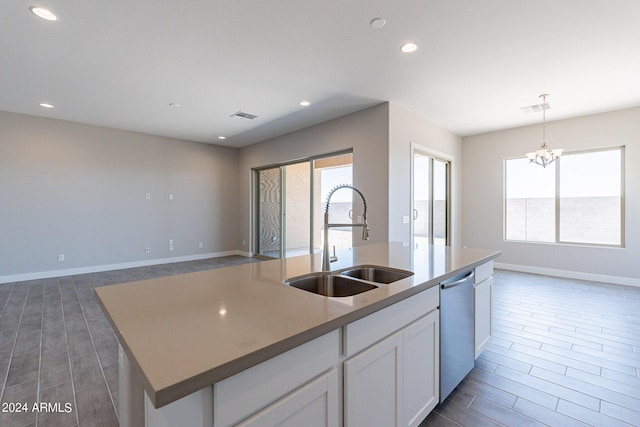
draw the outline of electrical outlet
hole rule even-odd
[[[145,252],[146,254],[150,253],[150,249],[149,247],[145,247]]]
[[[145,195],[145,199],[148,200],[150,200],[151,196],[150,193],[146,193]]]
[[[402,216],[402,223],[404,224],[408,224],[409,222],[409,216]]]
[[[203,244],[201,241],[199,244],[199,248],[202,249],[203,248]]]
[[[173,201],[172,200],[174,199],[174,195],[172,193],[168,195],[169,200]]]
[[[59,261],[57,262],[64,262],[65,258],[65,255],[63,254],[58,254],[57,260]]]
[[[173,251],[174,250],[174,246],[173,245],[169,245],[169,251]]]
[[[169,241],[169,245],[173,245],[174,243],[173,239],[170,239]]]

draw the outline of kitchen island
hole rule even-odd
[[[321,266],[320,254],[308,255],[97,288],[96,295],[121,344],[120,385],[120,425],[233,425],[255,416],[281,402],[285,411],[296,398],[291,390],[332,389],[331,394],[324,393],[324,406],[334,412],[322,425],[341,425],[344,411],[345,424],[355,410],[342,402],[351,394],[341,386],[355,370],[348,365],[362,350],[396,335],[399,330],[436,310],[438,305],[437,284],[456,275],[488,264],[499,255],[498,251],[438,246],[430,246],[416,250],[398,243],[367,245],[339,252],[339,260],[330,266],[333,271],[360,265],[372,265],[412,271],[412,276],[354,296],[330,298],[284,285],[286,279],[319,271]],[[370,318],[375,324],[367,324]]]

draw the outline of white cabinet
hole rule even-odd
[[[340,330],[335,330],[331,332],[259,364],[213,385],[213,425],[217,427],[229,427],[269,407],[275,403],[285,405],[281,399],[301,391],[303,387],[315,378],[336,367],[339,361],[340,339]]]
[[[493,262],[491,261],[476,268],[476,277],[474,287],[475,323],[475,358],[478,358],[490,342],[492,334],[491,329],[492,329],[491,318],[492,306]]]
[[[403,386],[402,363],[402,333],[396,333],[350,359],[344,363],[345,426],[349,427],[378,425],[383,426],[398,426],[402,424],[401,410]]]
[[[404,394],[403,398],[404,410],[404,419],[403,426],[417,427],[421,422],[439,402],[439,310],[435,310],[407,327],[403,332],[404,376]]]
[[[437,309],[439,290],[435,287],[346,326],[345,343],[348,355],[350,349],[365,349],[344,362],[344,413],[345,427],[374,425],[395,426],[417,426],[439,402],[439,313]],[[381,330],[391,330],[392,334],[372,345],[364,346],[366,339],[379,339],[376,335]]]
[[[312,427],[339,427],[339,406],[338,402],[339,394],[337,369],[332,370],[297,390],[246,420],[237,425],[241,427],[268,427],[272,426],[289,427],[307,426]]]

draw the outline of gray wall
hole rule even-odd
[[[0,210],[0,277],[14,275],[136,262],[147,262],[158,259],[186,257],[235,250],[237,239],[237,172],[238,150],[198,143],[4,112],[0,112],[0,195],[2,206]],[[174,239],[174,252],[168,250],[168,239]],[[65,254],[65,262],[57,262],[57,254]],[[169,193],[174,193],[174,200],[169,202]],[[148,246],[151,250],[148,255],[143,249]],[[146,192],[152,196],[150,200],[145,199]],[[197,245],[201,242],[205,245],[201,250]]]
[[[388,166],[389,104],[385,103],[374,107],[247,147],[240,149],[238,178],[240,192],[239,209],[240,215],[238,247],[245,252],[253,252],[250,246],[252,239],[251,210],[251,169],[259,167],[353,148],[353,161],[354,185],[364,193],[367,199],[369,212],[368,216],[371,233],[371,242],[385,242],[388,238],[388,184]],[[354,238],[354,245],[364,244],[361,240]]]
[[[533,243],[507,242],[503,240],[503,158],[517,157],[538,147],[541,141],[541,125],[529,126],[463,138],[463,193],[464,207],[463,216],[464,244],[470,246],[480,246],[498,249],[503,252],[497,262],[511,266],[534,267],[533,271],[554,273],[575,272],[606,276],[601,279],[624,278],[619,283],[640,284],[640,214],[640,120],[640,107],[547,123],[547,141],[550,147],[577,150],[625,145],[626,171],[626,248],[611,248]]]

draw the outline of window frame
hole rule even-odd
[[[511,243],[521,243],[570,246],[614,248],[626,248],[625,235],[625,180],[626,174],[625,167],[626,163],[625,158],[625,145],[589,149],[579,150],[565,151],[563,155],[556,160],[554,183],[555,188],[554,192],[555,206],[554,210],[555,222],[555,241],[541,241],[514,239],[507,239],[507,163],[509,160],[526,159],[526,156],[521,156],[506,158],[503,161],[503,241]],[[620,151],[620,244],[611,244],[584,242],[575,242],[560,239],[560,177],[562,160],[562,156],[591,153],[605,152],[608,151]]]

